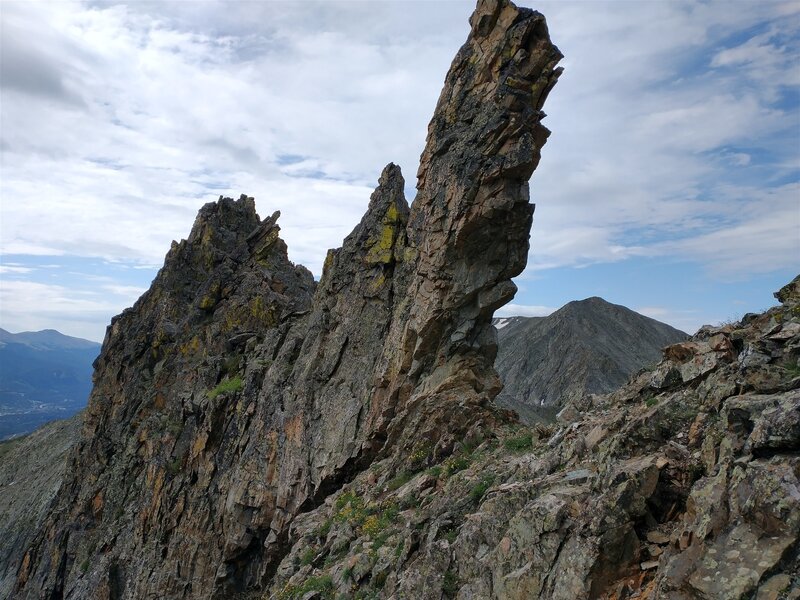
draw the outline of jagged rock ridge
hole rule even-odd
[[[409,210],[398,166],[385,168],[364,218],[339,250],[330,252],[317,290],[308,271],[289,263],[276,221],[278,214],[259,222],[251,198],[223,199],[202,209],[188,239],[173,246],[151,289],[131,308],[113,320],[96,365],[95,382],[80,442],[70,457],[68,473],[46,523],[21,563],[17,593],[20,597],[97,598],[214,598],[266,586],[289,546],[289,527],[297,515],[311,509],[381,456],[399,467],[424,446],[434,461],[449,455],[459,440],[494,425],[498,415],[490,403],[500,386],[492,367],[496,346],[490,320],[494,310],[515,294],[510,279],[525,267],[532,211],[527,184],[549,132],[541,124],[543,103],[559,74],[560,52],[550,43],[544,17],[503,0],[481,0],[471,19],[472,32],[453,62],[431,123],[418,174],[417,199]]]
[[[498,405],[514,410],[526,422],[551,419],[564,405],[589,393],[609,393],[624,384],[630,376],[643,367],[654,365],[660,359],[662,348],[686,339],[687,335],[665,324],[599,298],[594,297],[579,301],[573,301],[547,317],[494,319],[498,329],[498,353],[495,366],[505,386],[496,399]]]

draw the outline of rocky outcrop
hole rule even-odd
[[[296,519],[290,530],[291,553],[280,564],[271,593],[264,598],[400,598],[683,599],[800,598],[800,293],[781,294],[783,305],[726,327],[704,328],[690,340],[668,347],[656,369],[643,372],[610,396],[589,396],[574,404],[570,421],[530,428],[505,423],[488,439],[464,440],[449,458],[434,464],[423,451],[402,472],[389,460],[378,461],[318,508]]]
[[[64,474],[67,455],[79,437],[81,424],[80,414],[68,419],[47,424],[27,436],[0,443],[0,598],[10,598],[22,557],[30,544],[33,536],[46,518],[49,506],[58,491]]]
[[[481,0],[471,20],[472,32],[453,62],[431,124],[418,175],[416,201],[408,208],[399,167],[386,167],[364,218],[338,250],[330,252],[318,286],[305,269],[289,263],[277,224],[278,213],[260,222],[251,198],[223,199],[202,209],[188,239],[174,245],[150,290],[130,309],[112,321],[96,365],[95,382],[80,442],[71,455],[68,473],[48,518],[19,568],[17,595],[24,598],[215,598],[267,587],[289,547],[289,530],[298,515],[312,511],[376,460],[387,460],[397,470],[419,461],[443,461],[463,438],[480,438],[503,417],[490,405],[500,386],[492,365],[496,349],[491,314],[515,294],[511,279],[525,267],[532,211],[527,184],[549,132],[541,124],[543,102],[558,77],[560,52],[550,43],[544,17],[503,0]]]
[[[549,421],[564,405],[585,395],[609,393],[618,388],[640,369],[658,363],[664,347],[684,340],[688,337],[685,333],[619,305],[612,304],[598,297],[571,302],[547,317],[533,318],[515,317],[495,320],[498,331],[498,353],[495,366],[505,386],[496,400],[497,404],[515,411],[525,423]]]
[[[81,440],[72,451],[65,479],[44,528],[22,564],[19,579],[21,597],[145,597],[150,590],[163,589],[166,596],[174,594],[175,582],[218,561],[225,551],[212,537],[231,526],[223,518],[233,466],[238,460],[253,410],[236,392],[259,383],[258,363],[249,363],[245,357],[267,334],[278,335],[300,312],[308,310],[315,285],[309,272],[288,262],[285,244],[278,238],[277,215],[259,222],[252,197],[225,199],[202,208],[187,240],[173,245],[150,290],[133,306],[112,321],[95,367],[94,387],[84,418]],[[191,567],[186,574],[175,568],[178,554]]]

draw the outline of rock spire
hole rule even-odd
[[[398,471],[417,453],[432,461],[446,457],[465,438],[483,436],[499,415],[489,404],[500,388],[492,364],[497,350],[490,317],[516,292],[511,279],[525,268],[532,213],[527,184],[549,132],[541,123],[543,102],[558,77],[561,54],[550,41],[544,16],[504,0],[480,0],[470,22],[472,31],[453,62],[430,126],[417,177],[417,197],[409,209],[400,168],[390,163],[383,172],[364,217],[339,249],[330,251],[318,286],[306,270],[290,263],[276,223],[279,213],[260,222],[251,198],[223,199],[202,209],[188,239],[174,245],[149,292],[111,323],[95,373],[95,384],[80,441],[48,521],[24,558],[17,580],[20,598],[214,598],[266,587],[287,550],[295,516],[313,509],[378,458],[387,458]]]

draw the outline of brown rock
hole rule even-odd
[[[662,532],[657,530],[653,530],[646,534],[646,539],[650,542],[654,544],[659,544],[661,545],[668,544],[670,540],[670,536]]]
[[[586,435],[585,442],[587,450],[592,450],[602,441],[608,436],[608,429],[601,425],[597,425],[592,428],[590,432]]]
[[[764,584],[759,586],[758,593],[755,600],[778,600],[783,592],[791,585],[791,577],[787,574],[778,574],[768,579]]]
[[[701,351],[701,345],[697,342],[689,341],[671,345],[665,348],[663,352],[665,360],[673,361],[679,364],[684,362],[691,358]]]
[[[708,413],[700,412],[695,418],[689,430],[688,437],[688,444],[690,448],[694,448],[699,447],[703,440],[703,436],[708,419]]]

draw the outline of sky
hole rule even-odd
[[[383,167],[391,161],[403,167],[410,202],[426,130],[450,63],[468,33],[473,2],[222,2],[0,2],[0,326],[12,332],[50,328],[101,342],[110,318],[132,304],[148,288],[173,240],[187,237],[198,208],[220,196],[253,195],[262,217],[278,210],[290,257],[319,276],[324,256],[358,223]],[[552,38],[564,55],[564,72],[544,107],[552,134],[531,182],[531,198],[536,204],[528,267],[516,280],[519,293],[498,315],[545,315],[571,300],[600,296],[692,333],[702,324],[728,321],[775,304],[771,294],[800,271],[800,2],[573,1],[531,3],[547,17]]]

